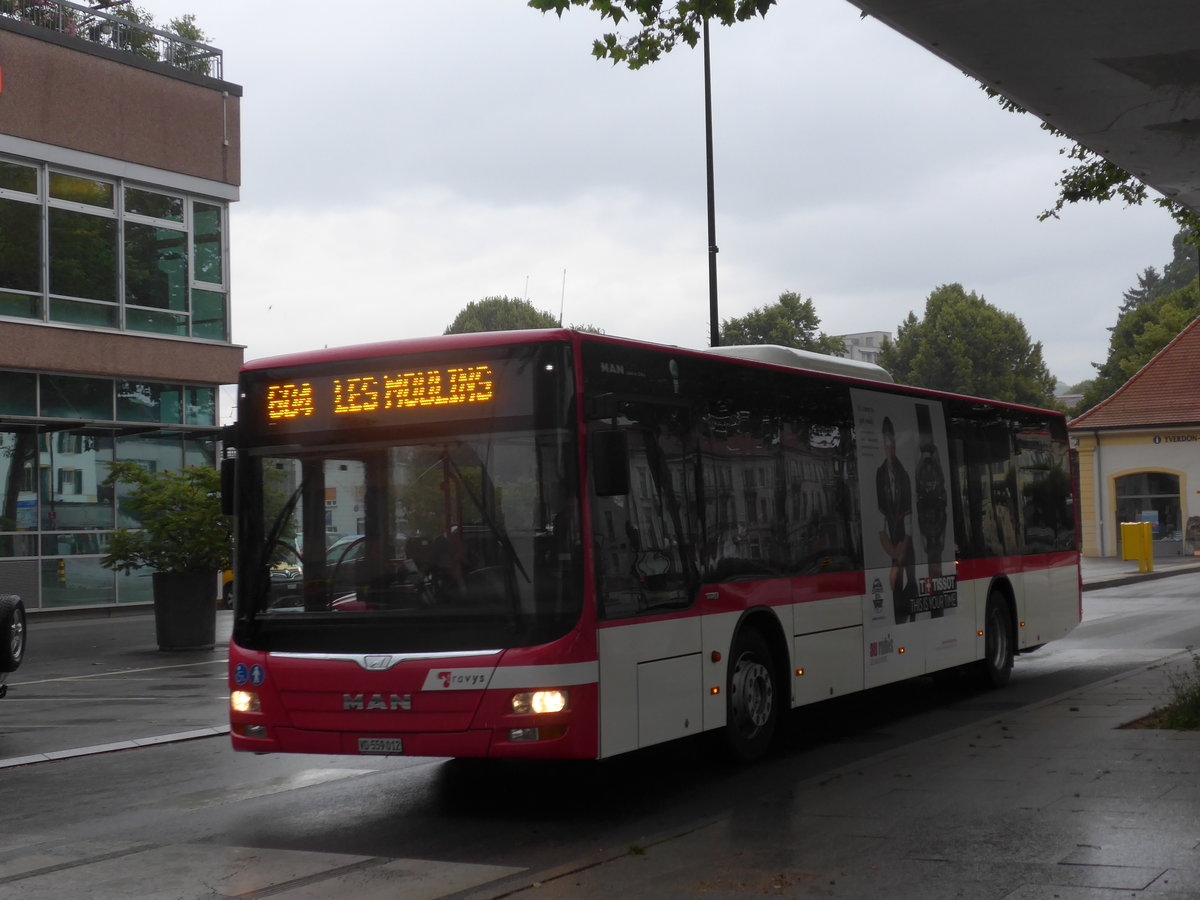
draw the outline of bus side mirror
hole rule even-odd
[[[626,432],[617,430],[594,431],[591,438],[591,457],[593,480],[596,495],[602,497],[628,494],[630,489],[628,440]]]
[[[225,458],[221,460],[220,471],[221,499],[221,510],[223,515],[230,516],[234,514],[235,470],[235,458]]]

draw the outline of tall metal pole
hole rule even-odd
[[[718,251],[716,239],[714,181],[711,87],[708,20],[706,16],[703,23],[703,43],[706,151],[708,238],[710,330],[710,346],[715,347],[719,345],[719,329],[716,255]]]

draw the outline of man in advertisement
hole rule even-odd
[[[942,562],[947,522],[947,494],[942,461],[933,435],[929,406],[917,403],[916,408],[920,457],[916,468],[916,498],[917,520],[928,568],[927,588],[921,599],[934,619],[944,616],[945,606],[951,598],[939,595],[947,590],[942,580]],[[956,604],[956,588],[954,599]]]
[[[911,524],[913,512],[912,482],[906,470],[897,457],[895,429],[890,418],[884,417],[882,425],[884,460],[876,471],[876,496],[879,511],[883,517],[884,527],[879,533],[880,542],[890,561],[889,584],[891,588],[896,624],[913,621],[912,601],[916,591],[915,562]]]

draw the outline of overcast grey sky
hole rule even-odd
[[[694,347],[708,344],[708,300],[701,52],[682,48],[637,73],[593,60],[590,41],[606,28],[593,13],[576,10],[559,19],[529,10],[522,0],[432,0],[346,5],[293,0],[140,0],[159,22],[189,11],[224,54],[225,78],[242,86],[242,198],[231,211],[234,336],[249,359],[323,346],[440,333],[466,303],[492,294],[526,297],[539,307],[614,334]],[[1035,118],[1005,113],[965,76],[841,0],[784,0],[765,20],[712,31],[720,314],[725,319],[772,302],[786,289],[812,297],[826,333],[894,329],[938,285],[956,281],[1021,318],[1054,375],[1071,384],[1092,375],[1091,361],[1102,361],[1121,296],[1144,268],[1169,262],[1174,224],[1158,207],[1080,206],[1045,224],[1035,217],[1054,200],[1061,142],[1041,131]]]

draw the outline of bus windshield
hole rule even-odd
[[[238,592],[239,622],[252,647],[293,651],[432,652],[506,648],[544,642],[564,634],[578,619],[581,604],[578,493],[566,462],[572,442],[564,431],[517,430],[422,437],[418,440],[250,453],[260,501],[241,534],[241,571],[251,576]]]

